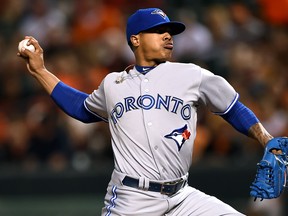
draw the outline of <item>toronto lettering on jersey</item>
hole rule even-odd
[[[131,96],[129,97],[124,98],[124,102],[119,102],[115,105],[110,114],[114,124],[116,124],[118,120],[122,117],[124,113],[126,113],[130,111],[141,109],[146,110],[154,109],[165,110],[172,113],[176,114],[180,114],[183,119],[188,121],[191,117],[191,105],[189,104],[184,104],[183,100],[179,98],[171,96],[167,96],[167,95],[163,97],[162,96],[158,94],[156,98],[151,95],[147,94],[144,95],[142,95],[137,98]]]

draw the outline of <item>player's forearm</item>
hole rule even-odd
[[[269,134],[262,124],[258,122],[258,123],[255,124],[251,126],[249,130],[249,134],[248,135],[253,138],[259,141],[264,147],[266,146],[267,142],[273,138],[273,136]]]
[[[45,68],[43,68],[32,75],[36,78],[36,79],[48,93],[50,96],[53,90],[60,80],[53,74],[50,72]]]

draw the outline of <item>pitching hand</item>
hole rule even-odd
[[[29,72],[34,76],[35,76],[39,73],[44,70],[46,70],[44,63],[43,50],[36,39],[30,36],[26,36],[25,39],[29,39],[27,46],[28,45],[32,44],[35,48],[35,52],[33,52],[29,50],[24,48],[17,53],[18,56],[23,58],[26,62],[27,67]]]

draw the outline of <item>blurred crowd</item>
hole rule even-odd
[[[18,43],[26,35],[33,35],[43,47],[46,67],[64,82],[82,91],[89,93],[96,89],[105,75],[112,71],[120,71],[134,62],[133,55],[127,44],[125,37],[126,18],[137,9],[147,7],[159,7],[166,11],[171,20],[179,20],[185,23],[187,28],[184,33],[174,37],[175,47],[173,61],[192,62],[226,78],[240,94],[240,100],[255,112],[269,132],[274,136],[288,136],[288,72],[288,3],[284,0],[271,1],[267,0],[252,1],[193,1],[195,5],[189,4],[189,1],[177,1],[151,0],[147,1],[133,0],[12,0],[1,0],[0,11],[0,164],[15,164],[28,171],[36,170],[43,165],[54,171],[60,171],[70,167],[82,171],[90,168],[94,162],[112,158],[109,132],[107,123],[84,124],[69,117],[60,110],[56,106],[35,80],[28,73],[24,61],[16,56]],[[195,164],[203,158],[214,163],[222,161],[237,161],[238,165],[244,165],[250,160],[259,160],[263,152],[262,148],[259,144],[236,131],[220,118],[204,108],[199,110],[197,135],[194,153]]]

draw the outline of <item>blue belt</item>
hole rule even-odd
[[[177,181],[160,183],[151,181],[149,183],[148,191],[158,192],[162,194],[170,196],[176,193],[187,184],[187,180],[181,179]],[[126,175],[122,181],[123,185],[139,189],[139,179],[137,179],[127,176]]]

